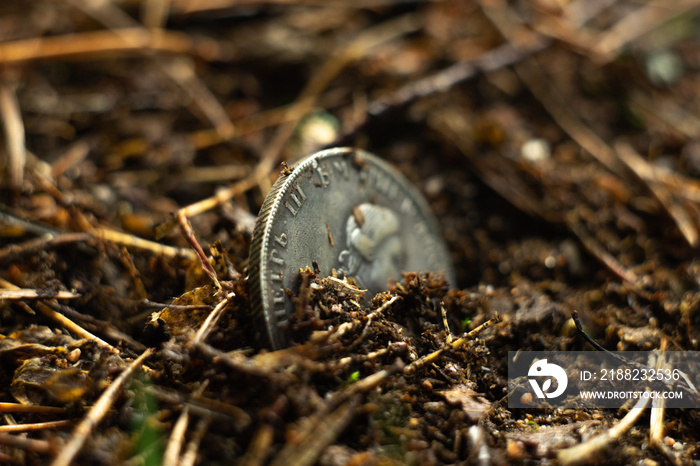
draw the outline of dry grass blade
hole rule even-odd
[[[12,435],[4,432],[0,432],[0,445],[2,445],[35,452],[45,454],[51,453],[53,449],[51,443],[47,441],[26,438],[24,435]]]
[[[328,344],[336,342],[347,333],[355,329],[360,325],[360,321],[356,320],[343,323],[336,328],[328,331],[318,332],[314,335],[314,339],[327,339]],[[380,315],[390,308],[401,297],[397,296],[393,296],[378,308],[370,313],[367,317],[367,321],[364,323],[365,327],[365,331],[363,333],[356,341],[352,343],[353,346],[360,343],[364,339],[373,319]]]
[[[0,413],[27,413],[50,414],[62,414],[66,412],[65,408],[58,407],[31,405],[27,405],[15,403],[0,402]]]
[[[240,466],[255,466],[262,465],[269,454],[271,446],[274,440],[274,428],[269,424],[263,424],[256,432],[250,442],[247,450],[245,454],[241,459],[239,463]]]
[[[358,399],[355,396],[341,405],[329,414],[321,416],[318,415],[308,421],[312,426],[298,444],[288,443],[270,462],[271,466],[297,465],[302,466],[314,464],[324,449],[337,438],[347,426],[355,414]]]
[[[40,312],[52,320],[56,322],[75,335],[85,338],[94,342],[99,346],[114,354],[118,354],[119,350],[103,340],[89,332],[65,316],[41,302],[37,302],[36,305]],[[26,306],[23,302],[21,304]]]
[[[52,463],[53,466],[66,466],[70,465],[95,427],[96,427],[105,415],[107,411],[117,399],[124,385],[132,375],[153,352],[153,349],[148,349],[133,361],[129,365],[112,383],[103,393],[73,432],[72,437]]]
[[[615,145],[616,152],[620,158],[646,185],[663,207],[674,222],[685,240],[691,248],[696,248],[700,240],[700,234],[687,211],[679,203],[674,200],[674,195],[662,181],[656,178],[656,172],[629,144],[623,143],[619,143]]]
[[[0,290],[0,299],[15,300],[25,300],[48,299],[72,299],[79,298],[81,295],[67,291],[48,291],[28,289]]]
[[[43,248],[49,249],[49,248],[72,243],[80,243],[89,240],[93,236],[87,233],[68,233],[62,234],[44,233],[42,237],[33,239],[20,243],[11,244],[0,249],[0,261],[12,256],[18,256],[35,253]]]
[[[684,108],[676,102],[671,99],[659,94],[650,94],[646,92],[635,92],[630,97],[629,105],[634,112],[639,114],[645,119],[659,122],[665,125],[668,132],[678,132],[690,139],[695,140],[700,139],[700,117],[694,113],[689,109]]]
[[[187,241],[195,252],[200,262],[202,268],[212,280],[218,290],[222,290],[222,287],[215,272],[201,246],[197,240],[193,229],[188,219],[181,209],[177,214],[177,220]]]
[[[572,233],[576,236],[589,253],[609,269],[612,273],[625,282],[629,283],[634,287],[640,287],[639,276],[632,271],[623,266],[616,258],[606,251],[604,247],[590,234],[586,230],[586,228],[577,220],[571,216],[567,217],[567,225]]]
[[[589,463],[595,459],[598,454],[602,453],[609,444],[616,441],[635,424],[646,408],[652,398],[643,396],[627,414],[627,415],[614,426],[605,432],[587,441],[573,447],[561,450],[557,452],[557,459],[560,465],[573,465]]]
[[[204,114],[213,124],[217,137],[218,143],[232,139],[236,134],[236,129],[226,112],[217,99],[207,87],[197,77],[192,65],[184,60],[175,58],[172,62],[164,65],[167,73],[174,80],[191,96],[191,100]]]
[[[250,425],[251,419],[249,415],[239,407],[209,398],[195,395],[191,397],[160,387],[147,387],[146,391],[157,398],[170,403],[183,403],[188,407],[191,414],[207,417],[212,416],[218,416],[224,419],[228,422],[233,422],[235,429],[242,430]],[[199,344],[199,349],[207,345]]]
[[[699,0],[679,0],[670,3],[659,1],[649,2],[630,14],[624,16],[612,27],[600,35],[598,42],[594,48],[594,52],[600,55],[600,60],[606,62],[615,58],[622,47],[639,37],[657,28],[661,25],[700,6]]]
[[[0,426],[0,432],[23,432],[47,430],[62,428],[74,424],[74,420],[60,420],[56,421],[51,421],[35,423],[22,424],[6,425]]]
[[[183,91],[189,95],[191,105],[196,107],[214,124],[217,142],[221,142],[232,138],[235,134],[235,128],[225,111],[217,99],[198,77],[194,71],[192,64],[180,57],[176,57],[169,61],[165,61],[162,57],[156,56],[158,63],[165,74],[172,80],[180,86]],[[75,6],[89,14],[109,28],[115,33],[120,34],[125,30],[136,30],[140,28],[146,33],[165,34],[167,30],[158,28],[166,21],[169,8],[169,2],[165,0],[149,0],[143,4],[144,25],[149,29],[144,28],[116,4],[112,2],[83,2],[71,0]],[[126,34],[122,37],[127,41],[132,40],[131,34]]]
[[[226,306],[235,295],[234,293],[229,293],[209,314],[202,325],[198,330],[193,340],[193,344],[196,345],[205,341],[222,315]]]
[[[19,105],[15,92],[5,82],[0,85],[0,115],[2,115],[3,124],[6,137],[7,151],[9,158],[10,186],[16,190],[21,189],[23,183],[26,160],[25,132]]]
[[[142,3],[141,14],[142,23],[148,28],[156,29],[161,28],[165,25],[170,9],[170,4],[172,0],[146,0]]]
[[[169,439],[163,456],[163,460],[162,464],[168,465],[169,464],[175,465],[178,461],[184,440],[189,421],[189,411],[187,405],[183,409],[174,426]]]
[[[162,464],[178,464],[183,465],[184,461],[180,461],[180,452],[184,443],[185,437],[189,423],[190,416],[189,412],[190,410],[188,406],[184,406],[180,415],[172,431],[163,456]],[[192,396],[199,398],[209,385],[209,378],[199,385]],[[211,418],[206,415],[206,419]]]
[[[180,466],[195,466],[200,446],[201,443],[210,425],[211,421],[211,417],[205,417],[198,422],[191,439],[187,444],[186,449],[179,462]]]
[[[500,317],[497,313],[494,317],[488,320],[474,329],[466,333],[461,337],[445,345],[445,347],[435,351],[413,362],[405,368],[404,373],[408,374],[412,374],[427,364],[436,360],[442,355],[444,351],[452,349],[458,349],[464,346],[478,334],[498,323],[502,321]]]
[[[74,334],[95,342],[99,346],[114,354],[118,354],[119,350],[103,340],[89,332],[62,314],[52,309],[47,305],[40,301],[35,303],[40,312],[50,319],[53,320],[61,325],[70,332]],[[11,290],[4,290],[6,291],[16,291],[20,288],[4,280],[3,281],[3,285]],[[30,313],[34,313],[32,309],[25,303],[21,301],[18,304]]]
[[[142,28],[125,28],[127,29],[87,32],[58,36],[36,38],[0,43],[0,64],[7,65],[33,61],[52,59],[83,58],[90,57],[104,59],[117,55],[140,54],[145,50],[196,55],[206,60],[215,59],[221,55],[219,44],[214,41],[203,39],[195,39],[184,33],[162,30],[149,30]]]
[[[545,75],[539,65],[533,60],[516,64],[515,69],[518,75],[560,127],[585,150],[614,174],[623,175],[622,167],[612,148],[588,127],[583,122],[574,112],[563,96],[557,94],[556,88]]]
[[[371,48],[416,30],[418,26],[415,15],[406,15],[362,32],[358,37],[337,53],[331,55],[329,59],[305,86],[296,100],[285,112],[281,125],[250,176],[224,190],[219,191],[216,195],[180,209],[179,213],[188,218],[210,210],[258,185],[269,175],[282,151],[284,146],[292,135],[298,121],[312,109],[318,96],[330,83],[342,69],[354,60],[358,60]],[[157,228],[157,238],[162,238],[176,225],[176,221],[168,221]]]
[[[94,230],[98,237],[102,240],[125,246],[129,246],[140,249],[152,251],[155,254],[173,258],[181,257],[190,260],[195,260],[197,256],[194,251],[186,248],[178,248],[161,244],[131,235],[106,228],[99,227]]]

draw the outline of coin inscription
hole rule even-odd
[[[260,339],[268,348],[279,349],[288,345],[288,319],[295,308],[285,290],[298,291],[299,270],[316,263],[323,275],[330,275],[334,269],[340,274],[355,278],[359,286],[368,290],[370,296],[387,289],[388,279],[400,280],[401,272],[428,271],[441,272],[453,284],[453,273],[446,248],[425,200],[407,180],[386,162],[364,151],[350,148],[336,148],[319,152],[302,161],[291,173],[283,174],[274,185],[261,208],[253,235],[249,266],[250,291]]]

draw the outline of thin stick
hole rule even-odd
[[[626,44],[671,20],[685,14],[699,5],[698,0],[677,0],[668,3],[662,1],[650,2],[631,13],[623,16],[615,25],[600,35],[599,40],[593,51],[600,55],[603,62],[607,62],[614,59],[617,55],[619,50]]]
[[[212,280],[217,288],[217,289],[221,290],[222,288],[215,271],[212,267],[206,255],[196,238],[195,234],[189,221],[182,210],[177,212],[177,220],[182,230],[184,237],[196,253],[200,261],[200,263],[203,269]]]
[[[28,413],[51,414],[63,414],[66,410],[60,407],[41,406],[33,405],[26,405],[18,403],[14,403],[0,402],[0,413]]]
[[[569,215],[567,219],[566,223],[572,233],[577,237],[586,250],[590,253],[614,274],[623,281],[628,283],[634,287],[639,287],[639,279],[637,274],[623,266],[615,257],[605,250],[603,246],[595,239],[590,235],[586,231],[579,221],[573,219],[573,215]]]
[[[180,457],[180,452],[184,443],[185,435],[189,422],[190,414],[189,416],[190,407],[185,405],[171,433],[163,458],[162,464],[166,465],[177,464]],[[209,385],[209,379],[205,379],[196,389],[191,396],[199,399]],[[179,466],[182,466],[181,461]]]
[[[17,97],[14,91],[6,84],[0,84],[0,113],[3,117],[2,119],[6,137],[6,142],[9,159],[10,183],[11,187],[16,190],[20,190],[23,182],[24,172],[26,161],[25,131]]]
[[[195,415],[210,416],[217,416],[232,422],[235,429],[242,430],[248,427],[252,421],[250,417],[242,408],[213,399],[200,396],[195,393],[191,396],[184,395],[174,390],[163,388],[165,387],[149,386],[146,391],[161,400],[170,403],[184,404],[189,407],[190,413]],[[209,346],[201,343],[198,348]],[[216,352],[219,350],[212,350]]]
[[[34,235],[45,236],[53,238],[60,233],[57,230],[28,221],[17,217],[0,209],[0,222],[7,225],[18,227]]]
[[[196,106],[213,125],[219,141],[225,141],[235,136],[236,132],[234,126],[225,110],[216,97],[197,76],[191,64],[181,56],[177,56],[170,60],[164,60],[160,55],[155,55],[156,62],[163,71],[165,75],[178,85],[190,97],[189,101],[191,106]],[[115,33],[119,34],[126,28],[143,28],[142,24],[135,20],[114,2],[86,2],[78,0],[71,0],[72,4],[95,18]],[[160,29],[158,25],[165,20],[169,7],[169,0],[152,0],[146,4],[147,20],[146,26],[155,34],[163,34],[166,29]],[[125,40],[130,40],[130,36],[124,36]],[[199,112],[192,112],[197,116]]]
[[[621,164],[612,148],[584,123],[574,111],[571,105],[567,105],[565,97],[558,94],[536,61],[532,59],[515,65],[515,69],[521,80],[551,116],[558,126],[568,134],[573,140],[613,173],[621,174]]]
[[[32,253],[47,248],[72,243],[80,243],[92,239],[92,234],[79,232],[81,233],[71,233],[59,234],[47,233],[38,238],[34,238],[20,243],[10,244],[0,249],[0,262],[11,256],[19,256]]]
[[[429,363],[439,358],[445,350],[450,350],[459,349],[474,338],[478,334],[483,331],[501,321],[500,315],[496,314],[495,316],[477,327],[456,340],[429,354],[413,362],[405,368],[404,373],[409,374],[409,375],[415,372]]]
[[[691,248],[696,248],[700,239],[700,234],[687,211],[678,203],[674,201],[672,194],[663,181],[656,178],[656,173],[651,165],[646,161],[627,143],[616,143],[615,149],[621,161],[646,185],[649,190],[660,203],[681,233],[681,234]]]
[[[185,248],[178,248],[161,244],[131,235],[106,228],[96,227],[95,230],[97,237],[103,240],[117,244],[134,247],[145,250],[149,250],[158,255],[173,258],[182,257],[189,260],[195,260],[197,256],[192,250]]]
[[[584,330],[578,315],[578,311],[574,310],[571,315],[578,330],[585,340],[589,342],[594,348],[598,350],[607,353],[611,352],[605,348],[601,345],[595,340]]]
[[[239,466],[258,466],[264,464],[264,461],[268,456],[270,452],[270,448],[274,440],[274,434],[275,434],[273,426],[268,423],[264,423],[260,427],[253,436],[244,455],[239,461]]]
[[[189,421],[189,408],[185,405],[172,431],[165,451],[163,455],[162,465],[173,465],[177,464],[184,441],[185,434]]]
[[[70,307],[56,303],[52,303],[51,308],[69,318],[80,321],[81,325],[85,326],[88,331],[98,332],[113,341],[118,341],[123,345],[129,346],[132,350],[138,353],[143,352],[147,347],[129,335],[120,330],[108,322],[96,318],[86,314],[81,313]],[[117,303],[120,300],[116,299]]]
[[[40,301],[35,304],[36,306],[43,315],[57,322],[69,331],[74,334],[90,340],[114,354],[118,354],[119,350],[98,337],[89,332],[65,316],[52,309],[47,305]],[[33,315],[34,311],[25,303],[20,301],[18,304]],[[5,286],[14,290],[19,290],[20,288],[9,282],[3,281]]]
[[[4,445],[26,450],[33,451],[38,453],[49,454],[52,450],[52,446],[50,442],[36,439],[29,439],[22,435],[13,435],[6,433],[0,432],[0,445]]]
[[[449,344],[453,342],[452,341],[453,337],[448,323],[446,310],[444,306],[444,302],[440,302],[440,308],[444,329],[445,327],[447,343]]]
[[[144,300],[148,298],[148,294],[140,274],[135,264],[131,255],[126,247],[122,247],[119,256],[123,265],[127,270],[135,290],[136,295],[141,299]]]
[[[211,422],[211,417],[205,417],[200,420],[195,428],[194,434],[188,443],[185,452],[181,458],[179,465],[182,466],[193,466],[196,462],[198,450],[202,440],[208,429]]]
[[[214,208],[255,187],[269,176],[282,149],[293,133],[298,121],[310,111],[316,102],[316,96],[320,94],[340,71],[351,62],[360,58],[371,48],[417,29],[418,23],[415,16],[409,14],[379,25],[364,31],[344,48],[332,56],[310,80],[295,101],[285,112],[282,123],[250,176],[218,192],[213,196],[181,208],[178,214],[182,213],[186,217],[191,217]],[[177,221],[171,220],[159,226],[156,231],[156,237],[161,238],[175,227]]]
[[[650,435],[649,440],[651,445],[654,446],[662,444],[664,431],[664,425],[663,421],[666,407],[666,398],[653,398],[652,403],[650,421]],[[653,367],[658,370],[666,369],[670,368],[665,359],[665,351],[667,347],[667,340],[664,338],[661,342],[660,349],[661,353],[654,355],[656,356],[653,362]]]
[[[217,305],[209,314],[202,325],[197,332],[192,343],[196,345],[199,343],[204,342],[222,315],[224,310],[230,299],[234,298],[236,293],[229,293],[226,298],[219,302]]]
[[[155,29],[162,28],[166,23],[170,7],[170,0],[146,0],[142,3],[141,12],[141,21],[146,27]]]
[[[394,302],[401,298],[398,296],[394,296],[368,315],[364,324],[364,329],[361,335],[349,345],[349,349],[355,348],[368,336],[370,327],[374,318],[380,315],[392,306]],[[337,341],[348,332],[359,326],[361,321],[357,320],[351,320],[353,321],[343,323],[335,329],[318,332],[315,338],[327,337],[328,343],[333,343]]]
[[[36,423],[19,424],[11,425],[6,425],[0,426],[0,432],[10,433],[11,432],[24,432],[44,430],[55,429],[65,427],[73,424],[74,420],[59,420],[55,421],[52,421]]]
[[[358,400],[356,397],[352,397],[333,411],[327,414],[322,411],[312,418],[313,428],[307,430],[307,435],[299,442],[288,442],[270,463],[272,466],[294,465],[304,466],[314,464],[325,448],[337,439],[353,418]]]
[[[45,292],[40,290],[30,289],[20,289],[4,290],[0,289],[0,299],[15,300],[25,300],[48,299],[72,299],[81,297],[81,295],[67,291],[54,291]]]
[[[60,453],[53,462],[51,466],[69,466],[82,447],[94,428],[98,425],[109,409],[116,400],[122,388],[129,378],[154,351],[152,348],[149,348],[131,363],[112,383],[103,393],[81,422],[76,428],[70,440],[63,448]]]
[[[627,415],[614,426],[605,432],[585,442],[569,448],[563,449],[557,452],[557,457],[559,464],[566,465],[572,465],[586,463],[590,462],[592,456],[606,448],[611,443],[615,441],[633,426],[646,408],[652,398],[643,396],[628,413]]]
[[[55,321],[73,334],[92,341],[110,352],[114,354],[118,354],[119,350],[95,335],[89,332],[62,314],[52,309],[42,302],[37,302],[36,306],[42,314]]]
[[[150,30],[140,27],[119,29],[118,32],[112,30],[26,39],[7,42],[0,44],[0,64],[6,65],[39,60],[92,56],[104,59],[119,54],[141,54],[145,50],[149,50],[196,55],[205,60],[211,60],[223,56],[219,43],[210,39],[200,38],[195,39],[184,33],[165,30]]]

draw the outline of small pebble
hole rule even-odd
[[[515,440],[509,439],[507,442],[507,455],[509,460],[514,461],[522,461],[525,456],[525,447],[522,441]]]
[[[76,348],[71,351],[70,351],[66,357],[66,358],[69,362],[74,363],[79,359],[81,354],[81,350],[78,348]]]
[[[521,148],[521,156],[531,162],[536,162],[548,159],[550,156],[551,150],[548,142],[543,139],[531,139],[523,144]]]

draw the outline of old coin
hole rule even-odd
[[[427,271],[442,272],[450,283],[454,283],[448,252],[424,198],[405,178],[387,163],[365,151],[349,148],[335,148],[316,153],[303,161],[291,171],[285,170],[268,194],[260,211],[253,235],[249,266],[249,283],[254,315],[258,325],[259,339],[267,347],[278,349],[288,345],[288,319],[295,308],[286,290],[298,291],[299,270],[316,263],[323,275],[330,275],[334,268],[338,274],[355,278],[359,286],[368,290],[370,296],[387,289],[388,279],[400,280],[402,271],[410,272]]]

